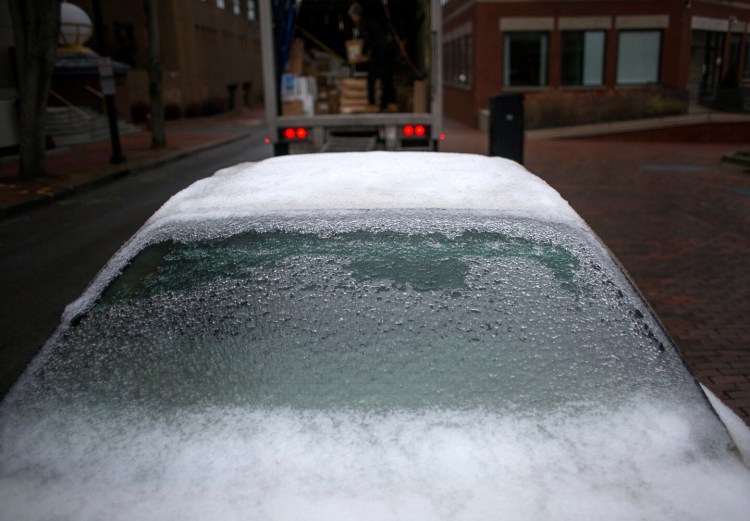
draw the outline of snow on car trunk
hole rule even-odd
[[[414,519],[427,520],[629,520],[746,520],[750,482],[747,469],[728,454],[701,454],[691,437],[693,412],[635,397],[633,403],[616,410],[560,411],[550,415],[484,414],[479,411],[433,411],[385,413],[226,409],[206,410],[157,419],[132,414],[91,411],[69,418],[56,411],[5,430],[0,500],[4,519],[219,520],[261,519],[274,520]]]

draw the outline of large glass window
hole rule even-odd
[[[463,36],[452,39],[444,44],[444,60],[445,82],[448,84],[467,87],[472,85],[473,81],[473,76],[472,72],[473,64],[473,42],[471,33]]]
[[[562,36],[562,64],[561,79],[563,85],[599,86],[603,84],[603,79],[605,48],[605,31],[563,31]]]
[[[637,31],[623,31],[619,32],[618,48],[617,83],[621,85],[638,85],[659,83],[659,77],[662,34],[660,30],[639,30]]]
[[[509,86],[543,86],[547,84],[548,51],[548,43],[549,37],[547,32],[531,31],[527,32],[509,32],[505,34],[504,47],[504,85]]]

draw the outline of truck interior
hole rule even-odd
[[[355,24],[348,13],[353,0],[276,0],[272,3],[273,13],[275,61],[280,103],[279,115],[301,116],[387,112],[416,113],[429,111],[429,88],[431,53],[430,2],[422,0],[400,0],[396,2],[381,0],[358,0],[364,22]],[[368,38],[362,29],[366,25],[370,27],[376,26],[386,39],[387,50],[393,57],[388,59],[392,72],[393,93],[383,105],[382,73],[373,72],[375,67],[368,58]],[[375,83],[375,99],[368,95],[368,77],[370,73],[379,78]]]

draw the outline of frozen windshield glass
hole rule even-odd
[[[487,230],[453,233],[352,232],[328,234],[277,231],[247,232],[233,237],[187,243],[168,241],[143,250],[95,306],[59,343],[55,357],[45,366],[40,390],[76,401],[145,403],[162,407],[208,404],[318,408],[360,407],[392,409],[422,407],[511,409],[547,408],[562,404],[593,402],[613,403],[634,393],[673,394],[675,385],[689,391],[691,382],[680,361],[650,320],[594,260],[557,243]]]

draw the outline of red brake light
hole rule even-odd
[[[300,128],[296,129],[296,137],[300,139],[305,139],[307,136],[307,130],[304,128]]]
[[[425,135],[426,130],[424,126],[422,125],[417,125],[414,130],[415,135],[421,137]]]
[[[403,134],[406,136],[410,136],[414,135],[415,131],[414,127],[410,126],[412,125],[408,125],[404,127],[403,128]]]
[[[292,128],[286,128],[284,131],[284,136],[288,139],[294,139],[296,134],[294,129]]]

